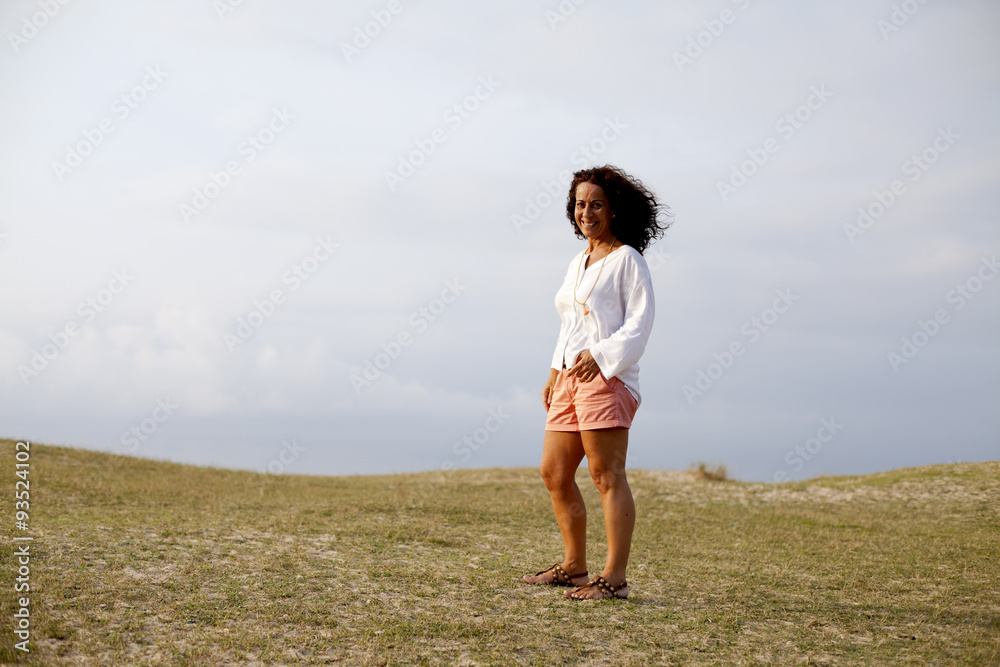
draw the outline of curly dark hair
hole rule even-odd
[[[658,202],[654,194],[638,180],[615,166],[606,165],[575,172],[569,190],[566,208],[567,215],[578,237],[585,238],[575,221],[576,189],[580,183],[588,182],[601,187],[608,199],[609,208],[616,214],[611,221],[611,232],[616,238],[635,249],[642,254],[651,242],[661,237],[670,226],[672,216],[669,207]]]

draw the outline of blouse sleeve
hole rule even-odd
[[[551,369],[561,370],[563,366],[563,356],[565,347],[567,342],[568,330],[567,314],[560,312],[561,323],[559,335],[557,339],[556,344],[551,363]]]
[[[639,256],[637,260],[627,262],[621,286],[625,303],[625,314],[622,326],[616,331],[589,349],[605,378],[610,378],[620,373],[638,362],[643,353],[650,334],[654,316],[654,301],[651,278],[645,261]]]
[[[568,319],[572,313],[564,312],[560,305],[557,291],[556,302],[556,310],[561,320],[560,329],[550,366],[552,369],[561,370],[563,366],[563,354],[567,341],[569,325]],[[573,265],[571,261],[563,280],[562,288],[564,288],[570,279],[570,270]]]
[[[551,369],[561,370],[563,361],[563,350],[565,346],[565,340],[562,330],[556,343],[556,347],[552,358],[551,365]]]

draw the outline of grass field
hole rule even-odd
[[[782,484],[704,481],[682,472],[629,471],[638,516],[629,573],[630,598],[621,601],[579,602],[562,598],[563,588],[528,586],[518,580],[561,559],[561,544],[547,493],[534,469],[498,469],[386,476],[330,477],[279,476],[177,465],[32,443],[30,531],[14,530],[14,445],[0,440],[5,526],[2,572],[3,628],[0,661],[37,665],[359,664],[812,665],[1000,665],[1000,462],[946,465]],[[14,576],[13,535],[31,535],[31,653],[13,647]],[[590,570],[600,571],[605,543],[599,498],[583,469],[578,477],[589,507]]]

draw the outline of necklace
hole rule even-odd
[[[583,266],[584,258],[588,256],[586,253],[583,254],[579,263],[577,276],[573,291],[574,301],[578,304],[584,307],[583,315],[588,315],[590,311],[586,303],[592,293],[594,288],[599,280],[600,276],[603,271],[603,267],[606,262],[608,255],[614,250],[617,239],[615,239],[612,243],[611,247],[602,260],[598,275],[588,294],[582,302],[577,299],[576,294],[577,285],[579,284],[580,272]]]

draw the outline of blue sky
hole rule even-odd
[[[629,466],[682,469],[696,461],[721,462],[743,480],[793,479],[997,457],[1000,297],[997,269],[999,6],[987,1],[798,3],[690,2],[333,3],[202,0],[164,3],[7,2],[0,10],[0,118],[0,433],[5,436],[195,463],[290,473],[347,474],[538,464],[545,414],[539,397],[560,325],[552,302],[569,260],[582,248],[563,212],[566,174],[585,165],[613,163],[641,178],[672,209],[675,224],[648,252],[658,312],[639,375],[644,400],[631,430]]]

